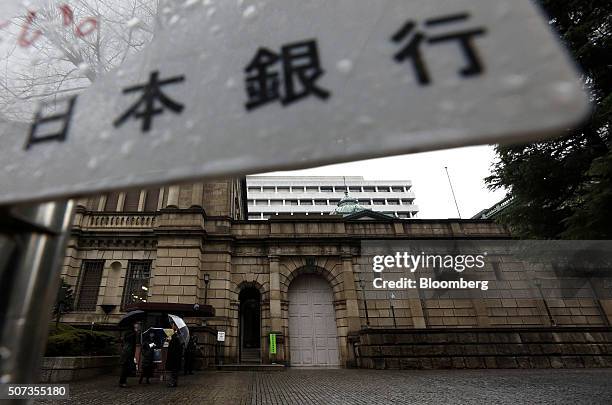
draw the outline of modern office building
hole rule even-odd
[[[360,176],[299,176],[247,176],[248,218],[252,220],[265,219],[282,214],[328,215],[336,209],[340,201],[347,193],[363,207],[370,210],[405,219],[414,218],[418,212],[418,208],[414,203],[415,197],[410,180],[366,180]]]

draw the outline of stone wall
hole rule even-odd
[[[76,357],[44,357],[42,361],[41,370],[40,382],[47,383],[52,383],[73,381],[90,378],[99,375],[113,373],[117,371],[119,367],[119,356],[99,356],[91,357],[80,356]]]
[[[198,337],[198,344],[197,346],[198,352],[195,357],[194,367],[196,370],[210,368],[214,366],[215,362],[216,339],[217,331],[212,328],[199,326],[201,327],[191,327],[190,332]]]
[[[559,328],[468,329],[436,329],[422,330],[406,329],[398,330],[394,329],[364,330],[359,333],[354,345],[358,367],[372,369],[439,369],[462,368],[573,368],[612,367],[612,328],[602,327],[579,328]]]

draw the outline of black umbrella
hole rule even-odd
[[[146,318],[146,314],[144,311],[140,310],[135,310],[127,313],[121,318],[118,324],[121,327],[125,327],[135,323],[136,322],[144,320]]]

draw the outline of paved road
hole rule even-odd
[[[549,404],[612,404],[612,369],[578,370],[457,370],[423,371],[329,370],[303,370],[294,369],[284,372],[226,372],[206,371],[179,379],[179,387],[172,389],[157,381],[148,386],[138,386],[136,379],[131,379],[129,387],[124,389],[116,388],[117,378],[110,376],[70,384],[71,397],[70,401],[43,403],[96,404],[148,404],[173,403],[178,405],[201,404],[256,405],[297,404],[362,404],[367,405],[386,404],[522,404],[526,403]]]

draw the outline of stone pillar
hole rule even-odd
[[[422,306],[422,302],[420,298],[409,298],[408,300],[413,322],[413,328],[427,328],[425,317]]]
[[[341,258],[342,260],[343,282],[346,304],[348,332],[358,332],[361,328],[361,324],[359,314],[359,309],[357,292],[355,286],[355,281],[353,272],[352,257],[351,255],[343,255]]]
[[[357,335],[361,328],[361,321],[359,315],[359,308],[358,297],[355,285],[355,279],[353,271],[353,256],[347,252],[341,255],[342,271],[342,278],[344,293],[344,297],[346,305],[346,317],[345,322],[347,333],[345,336],[339,336],[341,348],[341,359],[344,359],[346,367],[356,367],[357,362],[353,347],[355,340],[349,337]]]
[[[180,186],[176,185],[173,185],[168,187],[168,194],[166,207],[178,208],[179,206],[179,202]]]
[[[145,190],[141,190],[140,193],[139,197],[138,210],[139,212],[144,211],[145,203],[147,195],[147,191]]]
[[[269,255],[269,266],[270,270],[269,274],[270,280],[270,301],[269,305],[270,311],[270,317],[271,333],[276,333],[277,337],[277,355],[269,355],[269,361],[284,362],[285,360],[285,349],[287,346],[285,343],[285,336],[283,336],[281,302],[280,279],[280,258],[276,255]]]
[[[118,198],[118,200],[116,210],[117,212],[123,211],[124,207],[125,200],[126,196],[126,192],[120,192]]]
[[[104,211],[106,204],[107,199],[107,195],[102,195],[99,200],[98,205],[97,211]]]
[[[203,202],[203,193],[204,187],[203,183],[196,183],[194,184],[193,185],[192,192],[192,196],[191,207],[195,207],[202,208]]]
[[[422,329],[427,328],[427,323],[425,313],[423,307],[423,301],[421,297],[421,290],[417,288],[413,289],[408,289],[406,294],[412,318],[413,328],[418,329]],[[410,272],[407,277],[414,281],[418,286],[418,277],[416,273]]]
[[[158,211],[162,209],[163,207],[163,202],[165,190],[166,189],[165,187],[161,187],[159,193],[158,203],[157,208]]]

